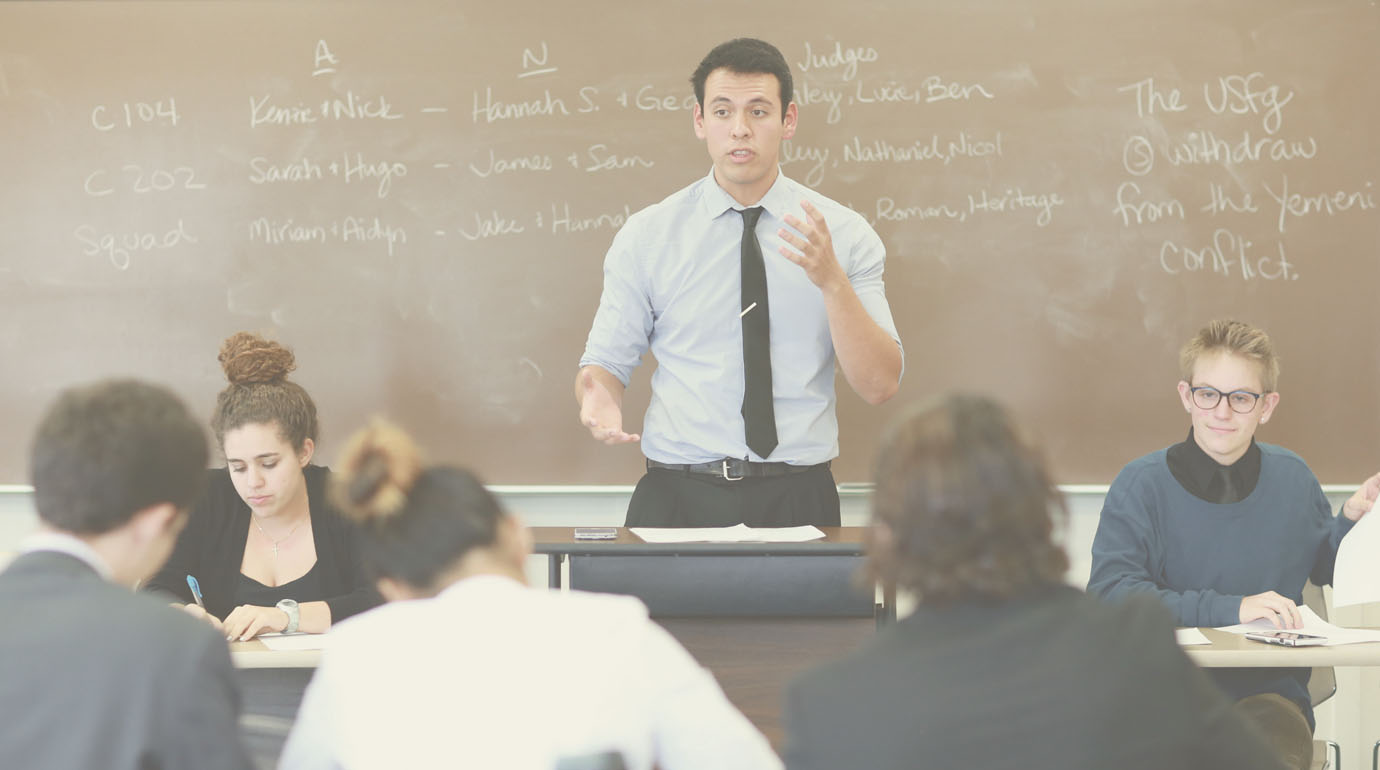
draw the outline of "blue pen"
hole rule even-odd
[[[200,589],[199,584],[195,577],[191,575],[187,575],[186,580],[195,601],[198,606],[205,609],[202,593]]]

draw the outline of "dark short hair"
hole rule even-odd
[[[719,69],[726,69],[737,74],[769,74],[777,77],[780,93],[782,117],[783,121],[786,109],[793,99],[793,81],[789,66],[780,51],[769,43],[755,38],[738,38],[721,44],[712,49],[700,63],[691,78],[697,102],[703,111],[704,106],[705,83],[710,74]]]
[[[1069,564],[1065,551],[1053,541],[1056,513],[1066,521],[1065,500],[1049,476],[1039,451],[1016,428],[1003,408],[989,398],[969,395],[950,395],[902,420],[883,444],[877,459],[873,508],[874,525],[868,559],[874,578],[918,594],[920,603],[945,604],[963,600],[999,600],[1021,595],[1041,587],[1061,582]]]
[[[161,386],[130,380],[111,380],[64,391],[41,419],[31,449],[31,477],[39,519],[60,530],[77,534],[101,534],[119,528],[141,510],[168,502],[183,510],[190,508],[202,491],[209,452],[204,431],[179,398]]]

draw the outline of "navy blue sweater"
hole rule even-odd
[[[1315,476],[1299,456],[1281,447],[1260,443],[1262,466],[1256,488],[1241,502],[1220,504],[1205,501],[1188,492],[1170,473],[1164,449],[1133,461],[1118,475],[1106,496],[1092,550],[1093,560],[1088,592],[1115,600],[1134,592],[1153,592],[1162,599],[1182,626],[1214,627],[1238,624],[1242,598],[1272,590],[1301,604],[1303,586],[1310,577],[1316,585],[1330,584],[1338,545],[1354,523],[1344,516],[1334,516]],[[1276,692],[1299,704],[1312,725],[1313,715],[1307,692],[1308,669],[1215,669],[1210,673],[1234,699],[1265,692]]]

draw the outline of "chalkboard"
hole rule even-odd
[[[711,46],[745,34],[777,42],[795,69],[801,129],[785,149],[784,172],[865,214],[888,245],[887,288],[908,356],[902,392],[882,408],[866,407],[840,379],[841,481],[866,481],[876,436],[906,407],[952,387],[989,391],[1008,401],[1045,441],[1061,482],[1105,484],[1128,459],[1183,438],[1188,425],[1175,394],[1177,346],[1211,317],[1235,316],[1269,328],[1283,354],[1282,407],[1259,436],[1299,451],[1326,482],[1355,482],[1378,465],[1380,378],[1378,175],[1380,168],[1380,12],[1372,1],[994,0],[799,2],[548,2],[265,3],[261,2],[0,2],[0,423],[0,482],[24,481],[27,436],[59,386],[118,373],[169,382],[204,414],[224,381],[214,358],[219,340],[237,329],[264,330],[297,350],[300,380],[320,403],[326,459],[368,414],[383,411],[417,433],[434,458],[470,464],[494,484],[629,483],[641,472],[638,448],[596,446],[577,424],[571,383],[599,294],[603,253],[627,215],[708,173],[708,156],[691,131],[689,72]],[[652,361],[644,363],[628,396],[629,425],[640,427]]]

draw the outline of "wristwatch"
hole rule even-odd
[[[275,604],[276,608],[286,613],[288,620],[286,627],[283,629],[283,633],[293,633],[297,631],[300,619],[299,607],[297,601],[290,599],[284,599]]]

